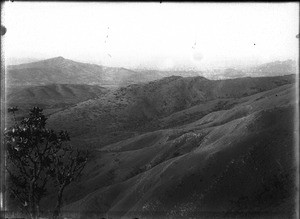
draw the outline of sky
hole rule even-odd
[[[298,59],[299,38],[295,38],[299,31],[299,3],[158,3],[121,3],[89,2],[85,3],[65,2],[5,2],[2,14],[2,23],[7,29],[4,39],[4,54],[6,59],[45,59],[60,56],[77,61],[93,63],[108,66],[115,66],[131,68],[172,69],[200,69],[214,67],[225,67],[249,65],[279,60]]]

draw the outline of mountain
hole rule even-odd
[[[27,109],[34,106],[38,106],[45,109],[54,108],[58,108],[67,106],[84,101],[90,99],[98,98],[99,97],[108,91],[107,89],[96,85],[67,84],[66,84],[48,84],[50,85],[38,86],[29,86],[25,87],[9,88],[7,91],[7,95],[6,99],[9,106],[13,106],[17,105],[19,108],[23,108]]]
[[[296,101],[295,75],[289,75],[269,77],[249,77],[221,80],[210,80],[202,76],[192,77],[172,76],[159,78],[168,73],[152,71],[148,74],[138,72],[74,62],[61,58],[9,67],[12,86],[8,89],[7,100],[10,105],[18,104],[26,108],[37,105],[45,108],[48,116],[47,126],[58,131],[62,129],[69,131],[72,146],[89,150],[91,155],[80,179],[69,186],[64,192],[63,213],[65,217],[86,218],[186,218],[190,217],[195,218],[293,218],[295,214],[297,160],[295,146],[295,134],[294,120]],[[41,209],[51,209],[57,200],[54,189],[49,182],[50,193],[42,200]],[[97,83],[112,86],[124,86],[109,89],[99,86]],[[104,79],[97,76],[99,72],[94,69],[102,69]],[[227,69],[227,73],[240,74],[234,69]],[[78,84],[92,80],[94,84]],[[121,70],[124,77],[117,76]],[[147,83],[156,76],[158,79]],[[181,72],[186,76],[190,72]]]
[[[144,83],[172,76],[193,77],[204,75],[211,79],[225,79],[254,76],[260,77],[263,76],[276,76],[292,74],[296,74],[296,62],[291,60],[281,61],[277,61],[247,68],[235,69],[236,68],[218,69],[211,69],[204,71],[169,71],[147,70],[132,70],[124,68],[110,67],[103,66],[92,64],[77,62],[61,57],[53,58],[29,63],[14,65],[9,65],[7,68],[7,80],[6,84],[10,86],[32,86],[52,84],[83,84],[116,87],[139,83]]]
[[[16,58],[10,57],[12,58],[9,58],[6,60],[6,64],[9,65],[16,65],[24,63],[36,62],[40,60],[33,58]]]
[[[220,69],[210,69],[202,73],[202,75],[209,78],[210,79],[229,79],[243,77],[264,77],[279,76],[292,74],[296,74],[297,70],[296,69],[296,61],[289,59],[290,60],[280,61],[275,61],[249,67],[230,68]]]
[[[71,136],[74,136],[74,142],[82,147],[94,147],[98,148],[145,132],[169,127],[175,124],[182,125],[198,118],[199,119],[209,113],[218,110],[231,108],[238,103],[241,98],[278,87],[284,85],[294,83],[295,79],[294,75],[278,77],[252,78],[242,78],[226,80],[209,80],[203,77],[191,77],[185,78],[178,76],[174,76],[147,83],[130,85],[109,92],[96,99],[89,100],[79,103],[74,106],[51,115],[48,121],[48,125],[53,128],[58,127],[68,130]],[[68,123],[63,122],[66,118]]]
[[[35,85],[58,84],[92,84],[111,85],[115,85],[122,82],[122,78],[134,73],[133,71],[123,68],[112,68],[106,67],[90,64],[77,62],[63,58],[64,57],[59,57],[36,62],[23,64],[18,65],[8,66],[8,75],[7,77],[9,85]]]
[[[65,214],[83,218],[154,218],[194,217],[209,218],[292,218],[295,214],[295,194],[297,190],[295,182],[297,169],[294,143],[295,81],[294,75],[280,77],[246,78],[212,81],[202,77],[189,78],[171,77],[145,84],[131,85],[103,95],[99,99],[82,102],[73,107],[52,115],[48,121],[55,127],[65,127],[77,134],[83,133],[87,124],[94,138],[98,143],[80,181],[65,190],[65,201],[64,210]],[[132,135],[121,140],[106,137],[112,132],[118,137],[119,133],[133,131]],[[137,128],[120,127],[138,118],[143,119],[143,124],[134,124]],[[50,195],[43,205],[49,206],[53,203],[54,197]],[[69,123],[65,124],[61,122],[62,118]],[[144,128],[143,132],[137,131]]]
[[[99,65],[77,62],[61,57],[57,57],[41,61],[23,64],[7,66],[7,84],[10,86],[16,86],[58,84],[83,84],[107,86],[120,86],[149,81],[159,79],[163,77],[172,75],[172,72],[165,72],[167,73],[157,71],[149,72],[138,72],[124,68],[120,68],[100,66]],[[184,72],[177,73],[181,76]],[[194,73],[194,76],[199,74]],[[191,73],[187,74],[191,76]]]
[[[258,76],[277,76],[291,74],[295,74],[296,72],[296,63],[294,60],[288,59],[290,60],[280,61],[276,61],[268,63],[263,64],[256,67],[251,68],[249,72],[250,74]]]

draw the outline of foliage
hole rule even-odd
[[[56,181],[56,185],[58,189],[58,196],[57,205],[55,211],[55,217],[59,214],[61,206],[61,201],[64,188],[77,178],[82,171],[87,161],[87,153],[76,151],[70,146],[66,144],[70,139],[67,131],[61,131],[57,133],[53,130],[45,127],[47,118],[43,114],[43,110],[37,107],[33,107],[29,112],[29,116],[24,118],[19,122],[15,120],[15,124],[11,127],[5,130],[4,135],[7,152],[7,162],[6,169],[9,175],[9,189],[13,197],[17,199],[21,205],[22,209],[26,211],[33,218],[38,217],[40,209],[40,200],[47,195],[47,183],[50,181]],[[15,108],[8,108],[8,112],[13,114],[15,118],[15,112],[19,109]]]

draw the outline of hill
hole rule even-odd
[[[66,84],[48,84],[50,85],[36,86],[27,86],[9,87],[6,91],[6,107],[12,107],[16,106],[20,109],[16,113],[16,118],[22,118],[28,111],[31,107],[37,106],[43,109],[45,114],[49,115],[59,111],[75,105],[77,103],[91,99],[95,99],[108,92],[108,89],[97,85]],[[7,119],[8,124],[11,122],[9,116]]]
[[[120,86],[149,81],[159,79],[166,76],[169,76],[177,73],[155,71],[151,72],[139,72],[131,70],[125,68],[109,67],[92,64],[77,62],[61,57],[57,57],[49,59],[30,63],[8,66],[7,71],[7,84],[10,86],[43,85],[52,84],[83,84],[107,86]],[[188,73],[189,77],[191,75],[195,76],[199,74],[195,73]],[[184,75],[184,72],[179,72],[178,75]]]
[[[163,117],[158,121],[181,120],[177,118],[186,115],[192,117],[188,121],[133,136],[124,140],[107,145],[94,152],[82,177],[82,181],[71,187],[66,191],[64,212],[83,218],[115,217],[134,218],[173,217],[230,218],[255,218],[259,217],[268,218],[276,217],[281,218],[293,218],[295,207],[294,203],[296,189],[295,180],[297,167],[294,143],[294,124],[295,86],[291,83],[275,84],[288,79],[284,77],[262,79],[250,78],[226,81],[212,82],[203,78],[193,78],[185,79],[178,77],[172,77],[157,81],[134,89],[130,86],[116,93],[125,92],[123,98],[129,93],[136,92],[141,95],[147,91],[147,95],[156,96],[155,92],[149,88],[160,89],[161,99],[174,97],[171,102],[178,97],[174,93],[180,85],[184,88],[183,84],[195,84],[195,91],[199,92],[198,104],[180,111],[174,110],[172,103],[166,108],[156,106],[156,110],[161,110]],[[231,104],[211,109],[212,102],[217,98],[221,98]],[[248,95],[231,91],[240,87],[252,93]],[[214,88],[207,89],[199,90],[207,83],[216,83]],[[197,110],[204,114],[199,117],[193,117]],[[91,105],[86,103],[86,109],[90,109]],[[100,106],[106,106],[102,100]],[[235,81],[240,86],[234,87]],[[172,91],[168,93],[165,89]]]
[[[173,76],[146,83],[134,84],[110,90],[96,85],[60,84],[52,84],[40,86],[16,87],[8,95],[9,103],[19,103],[28,106],[32,104],[40,104],[53,111],[48,112],[48,127],[68,130],[74,146],[91,151],[91,156],[80,180],[70,185],[64,193],[64,204],[63,211],[65,215],[77,218],[149,218],[158,217],[244,218],[271,217],[292,218],[295,214],[295,194],[297,190],[295,182],[297,170],[297,153],[294,146],[295,80],[295,74],[286,76],[253,78],[249,77],[224,80],[209,80],[203,77],[189,77]],[[51,209],[55,203],[55,193],[49,182],[50,193],[42,202],[42,208]]]
[[[252,76],[258,77],[269,76],[279,76],[292,74],[296,74],[296,62],[292,60],[270,62],[261,65],[243,68],[209,69],[205,71],[174,71],[144,70],[132,70],[124,68],[113,67],[109,67],[98,65],[78,62],[60,57],[57,57],[49,59],[29,63],[14,65],[9,65],[7,68],[7,85],[12,86],[32,86],[52,84],[80,84],[97,85],[113,87],[118,87],[132,84],[141,83],[157,80],[175,75],[175,76],[190,77],[195,77],[200,75],[208,77],[210,79],[228,79]]]
[[[12,86],[21,85],[35,85],[58,84],[91,84],[112,85],[117,84],[122,81],[122,77],[127,75],[134,74],[134,72],[130,70],[122,68],[111,68],[90,64],[77,62],[61,57],[54,58],[36,62],[17,65],[8,66],[8,84]]]
[[[66,106],[70,105],[90,99],[97,98],[103,94],[107,92],[107,89],[96,85],[89,85],[67,84],[51,84],[43,86],[36,86],[20,87],[12,89],[8,89],[7,94],[7,101],[9,105],[17,105],[21,106],[21,108],[25,107],[27,108],[36,105],[42,108],[52,108]]]
[[[119,141],[138,134],[163,128],[181,125],[200,118],[213,111],[225,109],[229,109],[240,102],[241,98],[278,87],[284,85],[294,83],[294,75],[289,76],[258,78],[243,78],[227,80],[211,80],[201,77],[192,77],[186,78],[174,76],[147,83],[131,85],[111,91],[101,96],[97,99],[90,100],[79,103],[75,106],[61,111],[52,115],[49,119],[49,127],[60,127],[69,131],[74,138],[74,142],[82,147],[99,147]],[[69,123],[62,123],[63,119],[67,119]]]
[[[294,60],[288,59],[290,60],[281,61],[277,61],[265,63],[263,64],[246,67],[235,67],[223,69],[211,69],[207,71],[206,71],[202,74],[211,79],[229,79],[243,77],[270,77],[288,75],[297,73],[296,67],[297,65],[295,60]]]
[[[289,74],[295,74],[296,72],[296,61],[290,60],[287,60],[283,61],[276,61],[268,63],[263,64],[256,67],[254,67],[248,72],[251,73],[252,75],[261,76],[277,76]]]

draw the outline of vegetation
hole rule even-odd
[[[67,143],[70,139],[68,133],[65,131],[56,132],[45,127],[47,118],[43,114],[43,110],[37,107],[33,107],[29,112],[29,116],[24,118],[18,123],[15,118],[15,124],[6,130],[4,134],[7,153],[7,162],[6,169],[8,173],[8,186],[11,198],[18,200],[18,206],[32,218],[37,218],[40,214],[40,203],[42,198],[46,196],[50,186],[47,184],[55,182],[57,193],[57,204],[52,217],[56,218],[59,215],[62,204],[62,200],[64,189],[79,176],[86,164],[87,160],[87,153],[82,151],[72,149]],[[18,109],[15,107],[7,109],[15,117],[15,113]]]

